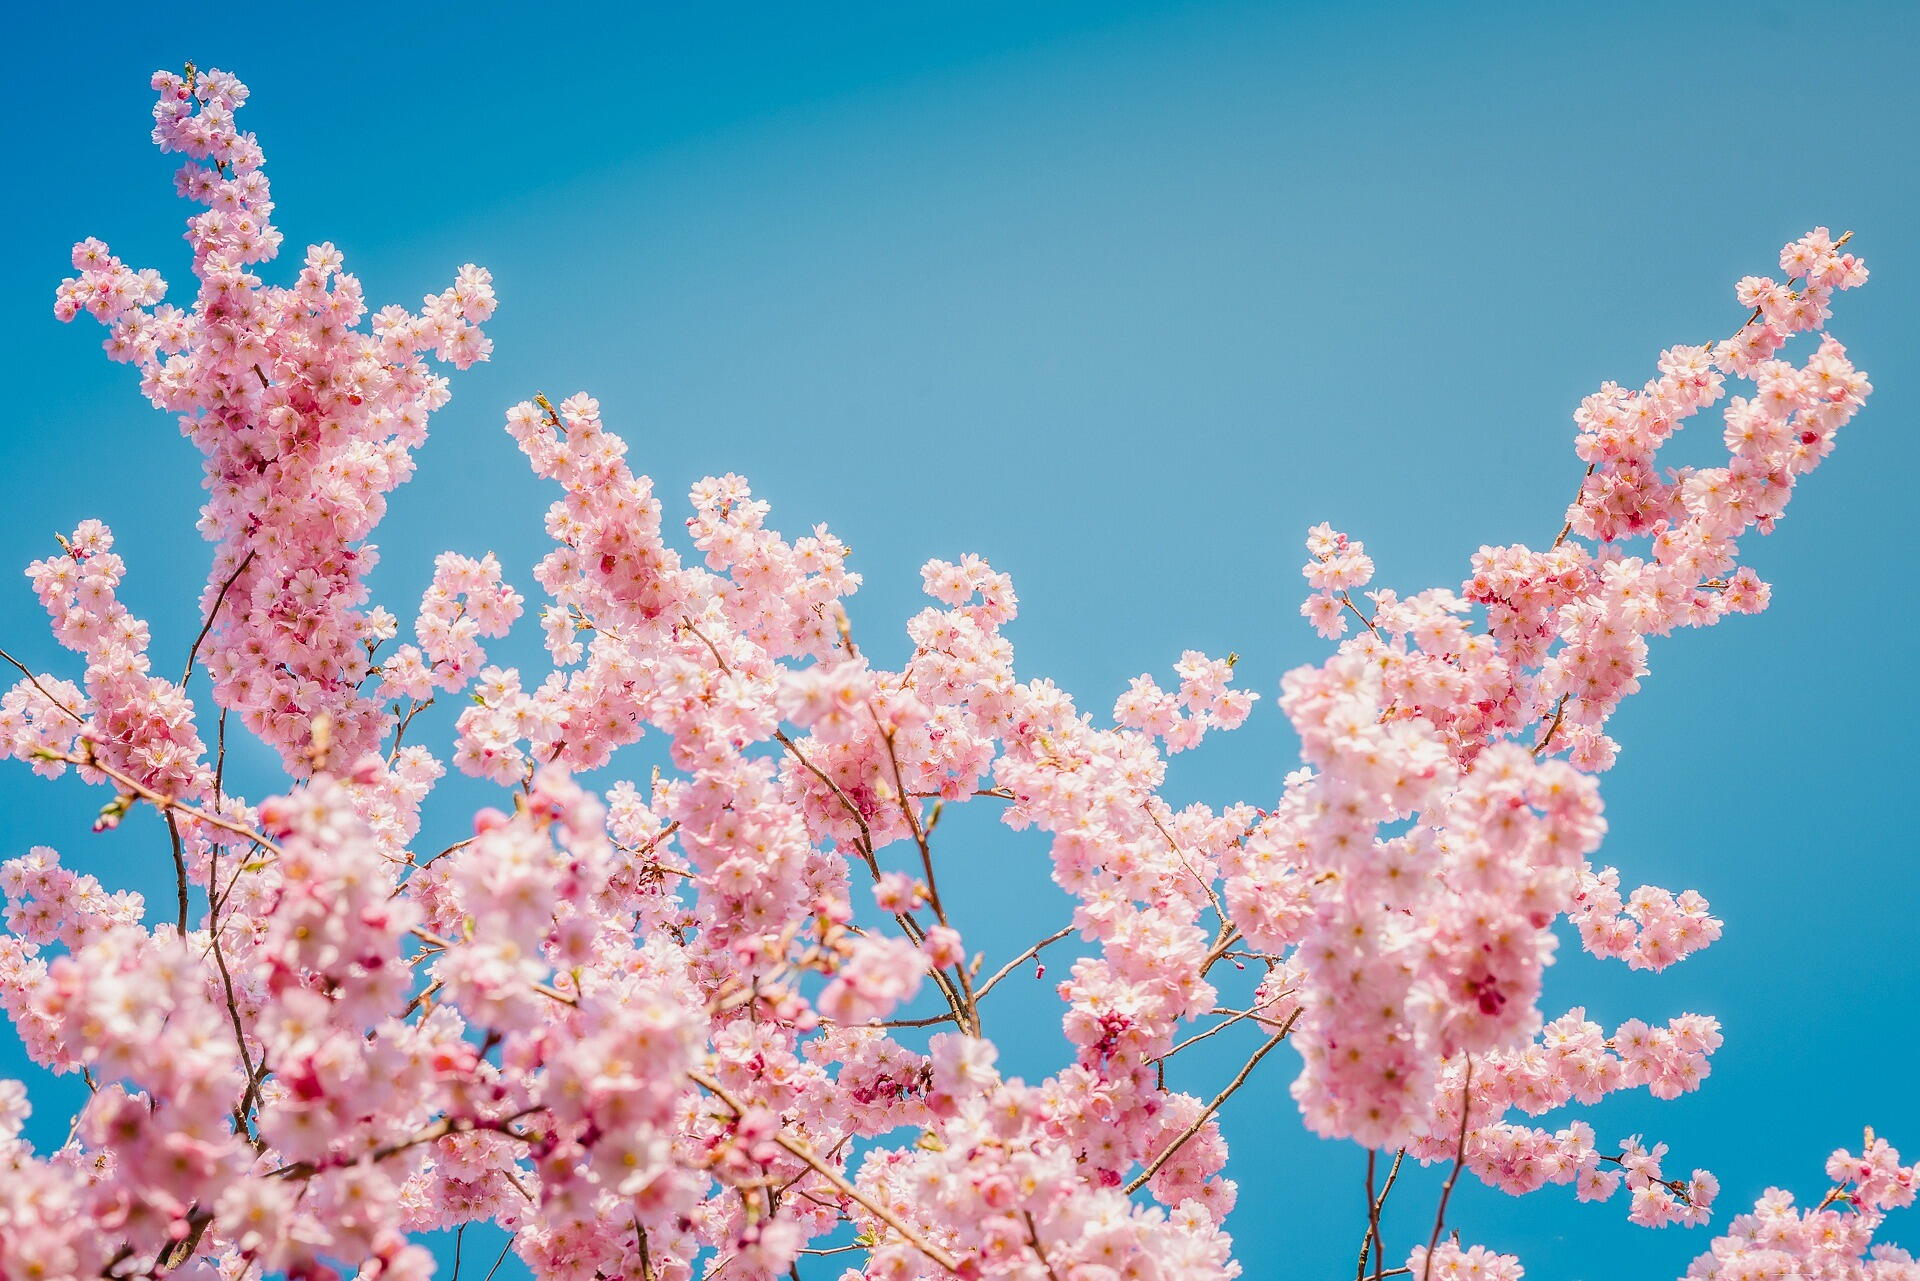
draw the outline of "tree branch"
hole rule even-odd
[[[200,646],[207,636],[230,590],[241,575],[255,559],[257,550],[250,550],[222,585],[210,610],[190,648],[179,684],[183,692],[190,679]]]
[[[1299,1016],[1299,1011],[1295,1011],[1282,1028],[1259,1047],[1231,1082],[1208,1104],[1183,1133],[1166,1146],[1124,1190],[1130,1195],[1146,1184],[1181,1147],[1199,1133],[1206,1123],[1229,1097],[1243,1085],[1261,1059],[1287,1037]]]
[[[38,692],[57,708],[78,724],[85,725],[85,720],[71,709],[52,696],[40,683],[34,673],[11,654],[0,647],[0,657],[20,671]]]
[[[1471,1111],[1471,1086],[1473,1063],[1470,1054],[1466,1059],[1462,1096],[1462,1116],[1455,1160],[1451,1171],[1442,1189],[1424,1263],[1422,1281],[1430,1281],[1433,1255],[1443,1231],[1446,1208],[1462,1167]]]
[[[932,1244],[887,1208],[862,1192],[839,1172],[819,1157],[809,1145],[782,1127],[772,1136],[779,1146],[812,1168],[840,1192],[863,1207],[897,1233],[925,1257],[948,1272],[958,1272],[957,1262],[947,1252]],[[746,1107],[716,1080],[702,1072],[695,1070],[688,1073],[689,1079],[713,1095],[738,1116],[744,1114]]]
[[[983,999],[989,991],[1023,962],[1036,956],[1044,948],[1074,932],[1074,926],[1068,925],[1027,948],[995,972],[975,993],[976,1001]]]

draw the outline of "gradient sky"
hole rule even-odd
[[[1172,799],[1269,803],[1297,750],[1272,701],[1281,672],[1325,653],[1296,613],[1303,529],[1325,519],[1365,540],[1386,586],[1457,584],[1480,544],[1550,540],[1577,480],[1569,412],[1600,381],[1644,382],[1662,345],[1722,337],[1741,322],[1730,287],[1813,224],[1852,229],[1875,278],[1832,322],[1877,391],[1752,562],[1776,587],[1770,613],[1654,643],[1653,674],[1613,723],[1625,750],[1606,782],[1612,862],[1627,880],[1701,889],[1728,924],[1721,943],[1666,975],[1631,974],[1564,948],[1545,1004],[1584,1003],[1601,1022],[1713,1012],[1729,1039],[1702,1091],[1670,1105],[1619,1097],[1590,1113],[1604,1143],[1641,1132],[1723,1180],[1721,1224],[1768,1185],[1823,1192],[1822,1158],[1867,1125],[1920,1154],[1914,943],[1913,662],[1916,312],[1920,20],[1911,4],[1735,5],[816,4],[255,6],[202,16],[153,5],[12,16],[17,195],[0,215],[0,326],[12,363],[0,566],[23,566],[84,516],[109,520],[131,565],[126,599],[153,622],[157,655],[184,654],[209,553],[194,531],[199,457],[99,352],[96,327],[57,325],[49,307],[73,240],[94,233],[130,262],[188,280],[169,161],[148,145],[149,71],[191,59],[246,79],[289,247],[332,239],[375,302],[415,303],[467,260],[491,266],[501,295],[494,362],[463,376],[379,536],[378,596],[409,618],[437,550],[496,551],[527,590],[549,499],[499,426],[510,402],[590,389],[670,503],[705,473],[745,473],[789,534],[824,519],[855,548],[857,634],[883,661],[900,658],[923,559],[977,551],[1016,577],[1021,674],[1052,676],[1098,711],[1139,671],[1165,672],[1185,647],[1236,652],[1262,702],[1249,726],[1175,762]],[[1307,1137],[1284,1088],[1298,1061],[1285,1051],[1225,1109],[1242,1204],[1230,1221],[1250,1278],[1342,1277],[1364,1227],[1359,1150]],[[1449,1218],[1469,1240],[1516,1252],[1546,1281],[1677,1276],[1711,1233],[1628,1227],[1623,1202],[1580,1206],[1565,1188],[1514,1201],[1466,1179]],[[1038,846],[964,812],[947,820],[947,896],[992,964],[1065,919]],[[94,793],[0,769],[0,856],[48,843],[116,887],[167,884],[165,842],[151,817],[90,837]],[[1035,1029],[1006,1052],[1009,1069],[1035,1077],[1061,1061],[1052,999],[1031,982],[1009,990],[998,1026]],[[0,592],[0,643],[40,669],[76,675],[21,578]],[[1405,1180],[1385,1218],[1396,1258],[1430,1226],[1438,1171]],[[1259,1038],[1238,1027],[1173,1083],[1210,1096]],[[437,794],[424,839],[455,831],[488,789],[462,783]],[[57,1144],[73,1092],[53,1084],[32,1133]],[[1709,418],[1675,444],[1675,461],[1704,461],[1719,444]],[[259,793],[272,778],[257,749],[237,765]],[[0,1073],[34,1074],[0,1030]],[[471,1233],[469,1267],[494,1252]]]

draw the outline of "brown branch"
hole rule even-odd
[[[168,1250],[164,1250],[152,1275],[157,1278],[169,1275],[187,1262],[193,1255],[211,1224],[214,1216],[210,1211],[196,1210],[189,1215],[189,1234]]]
[[[415,1012],[428,1004],[433,996],[443,986],[441,980],[435,980],[409,1001],[408,1005],[403,1009],[400,1019],[404,1020],[411,1017]]]
[[[857,1026],[880,1028],[899,1028],[935,1026],[951,1022],[957,1024],[957,1020],[952,1011],[944,1014],[923,1018],[871,1021]]]
[[[1374,1190],[1376,1152],[1369,1150],[1366,1185],[1369,1208],[1369,1225],[1362,1244],[1356,1274],[1356,1281],[1364,1281],[1370,1247],[1374,1264],[1374,1281],[1381,1281],[1383,1263],[1383,1245],[1380,1232],[1380,1212],[1398,1177],[1405,1155],[1405,1148],[1398,1151],[1385,1182],[1376,1197]]]
[[[1188,873],[1199,884],[1212,906],[1224,932],[1231,931],[1231,925],[1211,882],[1203,880],[1175,839],[1154,811],[1150,799],[1143,807],[1154,826],[1167,842],[1170,849]]]
[[[1259,1061],[1288,1036],[1299,1015],[1297,1010],[1282,1028],[1259,1047],[1229,1084],[1209,1103],[1185,1130],[1162,1150],[1124,1190],[1129,1196],[1146,1184],[1181,1147],[1199,1133],[1226,1100],[1244,1084]]]
[[[651,1259],[648,1235],[636,1216],[634,1222],[636,1244],[640,1257],[642,1273],[642,1281],[654,1281],[654,1274]]]
[[[545,983],[533,982],[528,985],[535,992],[559,1003],[576,1007],[579,1003],[576,998]],[[453,942],[421,927],[412,927],[408,933],[429,945],[448,952],[455,946]]]
[[[164,808],[161,812],[169,831],[171,849],[176,876],[177,912],[178,930],[183,941],[188,931],[189,903],[188,873],[184,857],[182,842],[177,821],[171,810]]]
[[[1533,756],[1538,758],[1546,751],[1552,742],[1562,723],[1566,706],[1571,694],[1562,694],[1557,702],[1550,722],[1544,735],[1532,749]]]
[[[404,740],[405,735],[413,719],[422,711],[434,705],[436,698],[430,697],[423,702],[412,702],[404,717],[400,717],[395,733],[394,743],[389,755],[389,765],[396,761]],[[398,718],[398,706],[396,702],[395,713]]]
[[[189,650],[182,676],[179,682],[180,688],[184,690],[191,676],[199,648],[209,633],[231,588],[256,557],[257,551],[250,550],[222,585],[210,610]]]
[[[1221,931],[1203,964],[1201,972],[1203,977],[1211,970],[1212,966],[1224,957],[1231,948],[1233,943],[1242,937],[1241,932],[1227,924],[1223,924]]]
[[[914,805],[907,795],[895,746],[893,732],[881,726],[878,714],[869,703],[869,713],[881,735],[893,777],[895,793],[918,850],[927,886],[929,904],[941,925],[951,928],[939,895],[929,840],[919,821]],[[961,1032],[977,1036],[981,1034],[981,1022],[964,959],[954,968],[958,977],[958,991],[953,993],[957,1026]],[[938,979],[944,978],[940,970],[930,967],[930,972]]]
[[[223,706],[219,709],[217,739],[217,752],[213,783],[213,788],[216,807],[220,802],[223,793],[224,766],[226,751],[226,730],[228,709]],[[210,877],[209,892],[214,888]]]
[[[424,862],[416,865],[416,871],[423,870],[439,860],[471,845],[478,838],[474,837],[468,837],[454,843],[431,856]]]
[[[864,845],[862,852],[874,875],[879,876],[873,852],[873,839],[866,818],[837,782],[813,764],[784,731],[776,728],[773,737],[796,761],[831,791],[853,820],[861,834]],[[732,675],[732,669],[713,643],[689,617],[682,616],[681,624],[704,644],[722,673]]]
[[[247,1082],[233,1114],[242,1134],[252,1143],[258,1146],[248,1118],[261,1077],[256,1071],[248,1048],[230,971],[224,956],[219,915],[221,899],[216,896],[219,864],[219,844],[209,843],[208,922],[210,949],[221,977],[225,1000]]]
[[[284,853],[275,842],[250,828],[203,809],[158,792],[116,769],[99,761],[93,751],[93,745],[89,740],[81,739],[86,755],[80,756],[44,749],[33,754],[40,759],[61,761],[74,766],[92,769],[115,781],[131,795],[148,802],[163,813],[171,811],[183,814],[197,821],[244,838],[277,855]]]
[[[443,1116],[405,1139],[375,1148],[366,1155],[336,1164],[351,1165],[378,1163],[416,1147],[468,1132],[487,1131],[523,1142],[533,1142],[539,1135],[515,1129],[512,1123],[545,1107],[536,1105],[499,1118],[471,1118]],[[307,1179],[320,1172],[323,1166],[309,1161],[300,1161],[269,1171],[264,1177],[272,1178]]]
[[[649,855],[662,843],[674,835],[681,826],[679,820],[674,820],[642,845],[628,849],[624,847],[618,847],[638,858]],[[647,865],[666,871],[672,871],[690,878],[697,877],[696,873],[681,871],[656,862]]]
[[[1344,589],[1338,593],[1337,599],[1360,620],[1370,633],[1379,638],[1380,634],[1374,621],[1359,610],[1357,606],[1352,602],[1349,592]]]
[[[483,1281],[492,1281],[517,1239],[517,1229],[503,1245],[499,1254]]]
[[[1598,463],[1589,463],[1583,474],[1580,486],[1574,501],[1570,506],[1569,510],[1578,506],[1580,499],[1584,494],[1586,482],[1595,472]],[[1559,548],[1572,531],[1572,520],[1570,516],[1553,541],[1551,548]]]
[[[862,1206],[897,1233],[925,1257],[950,1273],[959,1271],[955,1259],[945,1251],[932,1244],[890,1210],[861,1191],[838,1171],[819,1157],[808,1144],[781,1127],[773,1136],[776,1143],[822,1176],[842,1194]],[[738,1116],[745,1113],[746,1107],[716,1080],[696,1070],[688,1073],[689,1079],[713,1095]]]
[[[1042,1264],[1050,1281],[1060,1281],[1058,1275],[1040,1243],[1037,1226],[1030,1210],[1023,1209],[1022,1214],[1027,1225],[1029,1243]]]
[[[773,736],[798,763],[829,789],[854,821],[861,834],[861,840],[855,843],[876,877],[878,869],[873,850],[873,839],[866,818],[837,782],[811,762],[783,730],[776,729]]]
[[[85,725],[86,721],[71,709],[52,696],[40,683],[35,674],[4,648],[0,648],[0,657],[20,671],[38,692],[57,708],[78,724]]]
[[[1377,1152],[1370,1147],[1367,1152],[1367,1160],[1365,1178],[1365,1198],[1368,1205],[1368,1226],[1363,1238],[1357,1264],[1355,1281],[1364,1281],[1368,1261],[1378,1239],[1378,1220],[1379,1202],[1375,1192],[1375,1179]]]
[[[1266,1001],[1242,1011],[1224,1011],[1231,1015],[1215,1026],[1185,1039],[1151,1061],[1163,1062],[1187,1047],[1213,1036],[1240,1021],[1250,1018],[1264,1026],[1278,1026],[1271,1021],[1260,1017],[1261,1010],[1293,994],[1294,990],[1290,989],[1275,995]]]
[[[860,834],[855,845],[875,882],[879,881],[881,874],[875,851],[875,841],[866,818],[837,782],[811,762],[792,739],[782,730],[776,727],[772,736],[798,763],[829,789],[853,820]],[[929,973],[953,1013],[955,1024],[964,1030],[969,1026],[965,1002],[942,970],[930,969]],[[731,675],[733,671],[715,645],[688,616],[682,615],[680,623],[704,644],[723,674]],[[895,913],[894,918],[906,935],[916,946],[924,942],[925,932],[908,913]]]
[[[212,929],[212,951],[222,982],[226,1006],[239,1050],[247,1083],[240,1100],[235,1109],[235,1116],[249,1142],[254,1142],[248,1118],[260,1080],[249,1051],[230,972],[220,943],[218,925]]]
[[[982,999],[1003,979],[1026,960],[1036,957],[1041,950],[1074,932],[1074,926],[1069,925],[1030,946],[1004,965],[990,977],[975,993],[976,1002]]]
[[[1422,1281],[1430,1281],[1433,1255],[1443,1231],[1446,1208],[1464,1162],[1464,1155],[1471,1111],[1470,1087],[1472,1078],[1473,1062],[1470,1055],[1466,1057],[1462,1096],[1462,1117],[1454,1164],[1441,1193],[1424,1263]]]

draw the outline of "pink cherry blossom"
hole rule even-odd
[[[789,539],[739,475],[699,479],[670,538],[664,505],[588,394],[514,404],[505,429],[557,496],[545,519],[554,547],[531,571],[548,661],[526,671],[487,656],[527,605],[493,554],[443,553],[417,610],[372,601],[373,534],[450,386],[429,360],[464,369],[489,354],[490,277],[470,265],[416,311],[369,308],[332,245],[311,246],[287,285],[266,283],[281,244],[259,142],[234,123],[248,90],[226,72],[155,75],[155,144],[181,154],[194,294],[183,306],[95,239],[78,243],[54,313],[106,324],[106,347],[204,455],[213,571],[185,619],[199,634],[177,681],[154,671],[148,627],[119,600],[131,564],[101,521],[84,521],[27,571],[69,670],[25,674],[0,697],[0,743],[15,760],[98,788],[100,841],[150,842],[176,873],[172,901],[148,903],[38,847],[1,859],[0,1006],[34,1063],[91,1087],[55,1150],[27,1144],[25,1087],[0,1081],[0,1277],[252,1279],[429,1276],[434,1260],[415,1235],[489,1221],[542,1281],[793,1277],[823,1251],[846,1252],[850,1278],[1230,1281],[1240,1196],[1222,1104],[1254,1078],[1277,1100],[1280,1074],[1311,1131],[1367,1148],[1369,1214],[1352,1228],[1377,1276],[1518,1281],[1519,1259],[1446,1233],[1455,1180],[1605,1202],[1643,1227],[1701,1226],[1715,1213],[1717,1179],[1656,1138],[1602,1133],[1579,1111],[1624,1090],[1668,1100],[1704,1087],[1723,1031],[1711,1014],[1665,1011],[1607,1027],[1541,1001],[1563,918],[1593,955],[1659,972],[1714,942],[1723,926],[1698,892],[1620,888],[1599,780],[1624,749],[1608,728],[1673,631],[1765,610],[1771,591],[1739,557],[1749,533],[1768,533],[1872,389],[1823,325],[1867,268],[1824,228],[1784,248],[1781,280],[1743,277],[1730,338],[1664,350],[1643,385],[1603,384],[1573,411],[1579,491],[1547,546],[1482,546],[1458,586],[1380,587],[1364,544],[1324,523],[1308,531],[1304,615],[1332,652],[1284,676],[1277,703],[1302,744],[1273,795],[1176,806],[1164,793],[1168,758],[1243,725],[1259,707],[1228,656],[1184,650],[1168,671],[1135,677],[1102,718],[1053,681],[1015,668],[1013,581],[976,555],[927,562],[903,651],[863,648],[847,603],[861,585],[847,547],[821,524]],[[1772,1190],[1692,1264],[1690,1278],[1920,1279],[1920,1263],[1872,1238],[1918,1177],[1873,1136],[1827,1163],[1834,1188],[1811,1210]],[[951,848],[943,813],[966,803],[1034,836],[1066,901],[1057,930],[1009,957],[987,957],[945,888],[979,870]],[[1033,1082],[1002,1072],[1004,982],[1059,998],[1059,1059]],[[1381,1221],[1384,1154],[1446,1169],[1429,1236]],[[450,847],[422,848],[422,817],[448,766],[499,790]],[[278,795],[235,796],[223,774],[229,713],[285,766]],[[1656,455],[1692,416],[1721,405],[1723,465],[1663,468]],[[463,695],[450,748],[406,740],[428,701]],[[1220,1081],[1188,1049],[1234,1038],[1245,1066]],[[663,765],[636,779],[622,750],[651,735]]]

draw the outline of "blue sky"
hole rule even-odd
[[[188,279],[168,161],[147,144],[148,72],[191,59],[245,78],[290,247],[332,239],[375,301],[415,303],[467,260],[491,266],[501,295],[495,362],[463,376],[381,534],[380,596],[408,617],[438,550],[497,551],[526,590],[548,500],[499,426],[510,402],[590,389],[670,502],[710,471],[747,474],[789,533],[823,519],[851,543],[867,584],[852,606],[863,644],[897,658],[925,558],[979,551],[1017,580],[1020,671],[1055,676],[1093,710],[1188,648],[1235,652],[1262,702],[1250,726],[1176,762],[1175,799],[1268,801],[1296,750],[1271,701],[1281,672],[1325,652],[1296,614],[1303,529],[1325,519],[1365,540],[1388,586],[1456,584],[1480,544],[1550,540],[1577,480],[1569,412],[1601,380],[1644,381],[1661,346],[1722,336],[1740,322],[1730,286],[1811,225],[1851,228],[1875,278],[1840,304],[1833,328],[1874,380],[1872,403],[1750,560],[1776,587],[1770,613],[1657,643],[1646,687],[1617,718],[1606,858],[1636,882],[1700,888],[1728,924],[1720,944],[1664,976],[1632,975],[1564,950],[1547,1003],[1585,1003],[1602,1022],[1699,1010],[1721,1017],[1728,1040],[1703,1091],[1671,1105],[1615,1099],[1593,1116],[1604,1140],[1642,1132],[1722,1177],[1724,1219],[1770,1183],[1820,1193],[1822,1157],[1868,1124],[1920,1155],[1920,1105],[1908,1081],[1920,977],[1908,927],[1915,890],[1912,584],[1916,406],[1916,10],[1901,3],[1760,3],[1737,5],[1268,5],[1204,3],[635,6],[258,6],[241,20],[144,6],[16,16],[17,192],[0,215],[0,329],[12,361],[0,566],[23,566],[84,516],[109,520],[131,562],[127,599],[154,623],[156,653],[184,653],[209,552],[194,533],[199,457],[98,351],[98,330],[53,322],[50,302],[72,240],[94,233],[130,262]],[[1284,1087],[1296,1061],[1285,1051],[1227,1109],[1243,1206],[1231,1221],[1250,1277],[1341,1276],[1362,1229],[1360,1153],[1304,1136]],[[1563,1188],[1516,1201],[1466,1183],[1449,1221],[1548,1278],[1676,1276],[1710,1234],[1628,1228],[1623,1205],[1579,1206]],[[1035,844],[1000,834],[984,814],[942,824],[957,868],[942,883],[992,963],[1064,919]],[[116,885],[163,886],[166,846],[151,822],[93,838],[82,788],[38,783],[18,764],[0,772],[0,855],[45,842]],[[0,581],[0,643],[43,670],[77,671],[52,645],[25,580]],[[1408,1181],[1386,1217],[1396,1248],[1426,1236],[1438,1177]],[[1258,1038],[1241,1028],[1175,1083],[1210,1096]],[[446,788],[428,832],[456,831],[484,788]],[[1002,1029],[1058,1008],[1032,984],[1009,991]],[[1036,1076],[1060,1058],[1046,1026],[1007,1060]],[[1709,420],[1675,445],[1678,461],[1704,461],[1718,440]],[[21,1070],[18,1048],[0,1032],[0,1074]]]

